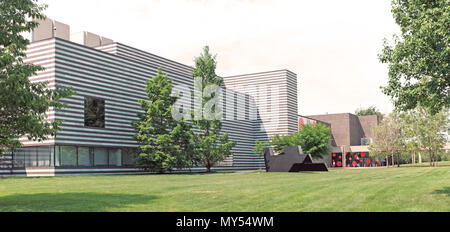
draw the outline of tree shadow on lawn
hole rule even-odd
[[[52,212],[63,211],[72,211],[76,212],[87,211],[94,211],[94,212],[110,210],[116,210],[122,207],[125,207],[129,205],[140,204],[148,204],[157,197],[153,196],[134,194],[121,194],[99,193],[38,193],[34,194],[17,194],[0,197],[0,211],[18,212],[27,211],[48,211]]]
[[[403,164],[399,166],[402,168],[422,168],[426,167],[431,168],[437,168],[429,165],[429,162],[424,162],[420,164]],[[438,166],[436,167],[450,167],[450,162],[446,162],[442,163],[438,163]]]
[[[442,189],[433,191],[434,194],[447,194],[445,195],[450,196],[450,187],[445,187]]]
[[[245,172],[246,173],[252,173],[265,172],[265,169],[264,171],[254,170],[214,170],[210,172],[209,173],[205,171],[194,171],[188,172],[190,171],[180,172],[171,172],[157,173],[153,173],[135,174],[138,175],[201,175],[199,176],[205,175],[224,174],[241,174]]]

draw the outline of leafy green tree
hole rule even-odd
[[[415,110],[407,110],[409,111],[402,112],[400,115],[402,119],[402,129],[404,133],[405,138],[404,138],[406,149],[411,155],[411,163],[416,163],[415,158],[417,153],[420,157],[421,155],[421,147],[417,136],[416,136],[418,127],[417,129],[418,124],[416,123],[418,119],[418,115],[415,112]],[[419,158],[419,162],[421,162],[421,158]]]
[[[445,135],[441,131],[449,128],[450,124],[448,117],[449,117],[449,113],[447,109],[445,109],[435,114],[433,114],[431,109],[422,107],[418,107],[405,113],[404,120],[404,127],[407,132],[406,139],[416,150],[428,152],[429,158],[430,166],[437,166],[438,154],[442,149],[446,141]]]
[[[217,163],[224,160],[227,156],[231,155],[231,150],[235,143],[235,142],[229,140],[227,132],[221,134],[222,122],[219,120],[223,117],[219,103],[220,93],[223,80],[216,75],[215,71],[217,62],[216,61],[216,57],[209,53],[209,46],[205,46],[200,56],[195,58],[195,67],[193,71],[193,75],[195,82],[195,88],[201,91],[202,94],[197,94],[197,101],[201,102],[201,106],[196,109],[194,120],[196,125],[199,130],[196,134],[196,142],[198,146],[197,152],[200,163],[205,166],[207,172],[211,172],[211,167]]]
[[[22,145],[17,139],[25,135],[31,140],[41,141],[55,135],[59,128],[61,121],[55,120],[51,121],[47,120],[47,111],[52,108],[57,111],[61,110],[65,105],[58,101],[62,98],[67,97],[75,93],[73,90],[64,88],[57,86],[54,90],[47,88],[48,82],[31,83],[29,77],[36,75],[37,71],[42,71],[43,67],[23,62],[25,55],[25,51],[30,41],[23,36],[23,33],[30,32],[39,25],[31,19],[43,19],[46,17],[41,13],[47,6],[37,4],[36,1],[28,0],[22,0],[20,1],[0,1],[0,154],[6,150],[13,150]]]
[[[330,153],[331,151],[329,143],[331,138],[331,132],[330,128],[320,123],[313,125],[311,124],[303,125],[300,131],[294,135],[299,142],[300,147],[301,146],[304,153],[309,154],[314,158],[322,158],[326,154]]]
[[[400,27],[401,31],[401,35],[394,35],[394,40],[392,46],[385,41],[383,50],[379,56],[380,62],[388,64],[389,70],[389,81],[387,86],[383,87],[383,92],[392,98],[395,106],[401,110],[414,109],[418,105],[430,108],[432,114],[438,113],[441,109],[450,107],[450,67],[449,63],[450,57],[450,1],[446,0],[392,0],[392,11],[395,21]]]
[[[257,140],[256,142],[255,140],[255,147],[251,149],[256,153],[254,154],[263,155],[264,153],[264,149],[268,147],[270,147],[270,142],[266,142]]]
[[[275,152],[279,153],[284,152],[284,148],[288,146],[298,146],[300,145],[300,141],[296,138],[298,138],[297,133],[292,133],[294,134],[285,135],[281,135],[277,134],[271,137],[270,142],[270,144],[273,148]]]
[[[395,158],[397,158],[397,163],[398,167],[400,164],[399,162],[400,154],[406,150],[404,133],[402,129],[402,119],[399,114],[399,113],[394,111],[386,117],[383,120],[379,125],[371,128],[372,132],[373,142],[369,145],[369,149],[371,153],[379,155],[386,155],[386,162],[388,162],[388,157],[390,156],[392,160],[390,161],[393,167],[395,163]]]
[[[138,100],[145,113],[138,113],[139,121],[131,122],[137,131],[136,138],[140,143],[140,153],[136,160],[139,165],[148,170],[162,172],[176,168],[186,167],[193,160],[194,148],[193,133],[190,125],[182,120],[175,120],[172,116],[172,107],[178,98],[172,95],[172,83],[162,71],[160,67],[156,76],[146,81],[146,86],[145,91],[149,100]]]
[[[198,164],[199,160],[198,159],[198,155],[196,152],[195,136],[191,125],[184,121],[179,121],[175,127],[171,132],[173,140],[174,146],[174,153],[173,153],[176,158],[174,161],[174,167],[181,169],[182,168],[190,168]]]
[[[384,118],[383,117],[384,115],[374,106],[370,106],[366,108],[358,108],[355,112],[356,115],[361,116],[373,115],[377,115],[380,120]]]
[[[314,125],[311,124],[303,125],[301,130],[295,133],[292,133],[288,135],[275,135],[271,137],[270,143],[267,143],[259,141],[256,142],[256,145],[253,150],[258,154],[263,154],[262,150],[268,146],[272,146],[274,150],[279,153],[283,152],[286,146],[301,146],[304,153],[309,154],[314,158],[322,158],[326,154],[330,153],[331,151],[329,143],[331,138],[331,132],[329,128],[322,124],[318,123]]]

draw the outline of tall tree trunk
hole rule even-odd
[[[391,157],[392,167],[395,167],[394,152],[393,151]]]
[[[433,159],[431,150],[429,150],[430,166],[431,168],[433,165]]]
[[[206,172],[209,173],[211,172],[211,165],[209,161],[207,161],[206,166]]]
[[[438,162],[436,152],[433,151],[432,153],[433,155],[434,166],[437,167],[438,166]]]
[[[418,154],[418,163],[421,164],[422,162],[422,158],[421,151],[419,151]]]
[[[386,167],[389,167],[389,158],[387,154],[386,157]]]
[[[397,167],[400,167],[399,156],[399,154],[397,154]]]
[[[415,157],[416,159],[415,155],[415,151],[412,151],[412,164],[415,164],[415,160],[416,162]]]

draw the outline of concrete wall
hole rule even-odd
[[[70,38],[70,26],[66,24],[47,18],[43,20],[39,20],[41,19],[36,20],[39,24],[39,25],[32,33],[32,41],[34,42],[51,38],[56,37],[67,40],[71,39]]]

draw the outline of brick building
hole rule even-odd
[[[311,115],[307,116],[299,116],[299,125],[311,123],[323,123],[331,128],[332,136],[331,142],[332,154],[328,157],[324,157],[323,162],[326,162],[329,167],[356,167],[379,166],[383,165],[384,160],[378,159],[375,155],[370,156],[368,148],[368,144],[372,141],[371,127],[380,124],[380,119],[377,115],[359,116],[349,113],[339,113],[337,114]]]

